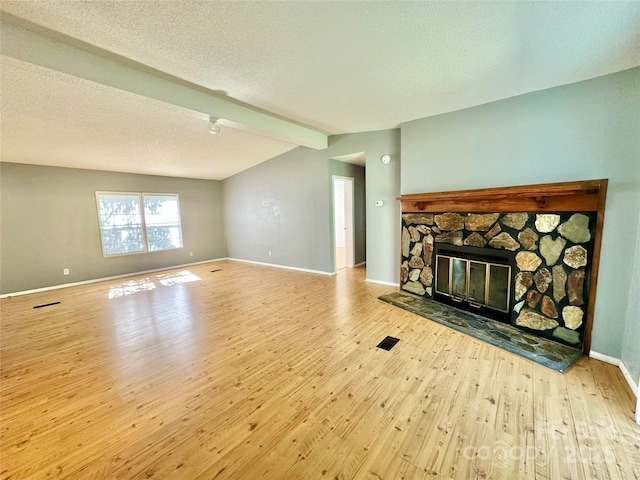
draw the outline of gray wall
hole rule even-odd
[[[632,279],[628,289],[628,305],[626,313],[624,338],[623,342],[621,358],[627,368],[633,379],[640,389],[640,198],[639,202],[635,205],[635,209],[639,224],[638,227],[635,246],[635,258],[632,264]],[[634,206],[630,205],[629,211],[633,212]]]
[[[400,206],[396,198],[400,193],[400,129],[333,136],[329,138],[328,157],[335,157],[364,151],[366,155],[366,276],[368,280],[386,283],[399,283],[400,260]],[[380,163],[380,157],[385,154],[390,154],[393,160],[387,165]],[[384,204],[381,208],[374,205],[375,200],[382,200]]]
[[[333,176],[350,177],[354,179],[354,203],[353,207],[354,211],[354,256],[356,265],[366,261],[366,209],[365,186],[365,167],[334,160],[329,160],[330,187],[330,194],[333,195]],[[330,225],[331,238],[334,238],[335,226],[332,215]],[[332,256],[335,265],[335,252],[332,248]],[[332,202],[332,196],[329,201]]]
[[[17,164],[2,162],[0,166],[1,192],[0,196],[1,240],[0,261],[1,265],[0,290],[3,294],[172,266],[200,261],[226,257],[223,230],[221,182],[187,179]],[[95,190],[128,191],[154,193],[178,193],[180,201],[184,249],[103,258],[100,237],[95,196]],[[69,268],[71,275],[63,276],[63,268]]]
[[[224,208],[225,227],[229,257],[233,258],[325,272],[333,272],[332,234],[330,230],[331,218],[330,188],[328,162],[325,151],[318,151],[303,147],[299,147],[284,154],[223,180]]]
[[[366,174],[360,170],[357,176],[365,175],[366,192],[364,206],[358,202],[360,183],[356,180],[356,212],[366,212],[366,240],[361,237],[362,224],[356,226],[356,263],[367,260],[367,279],[381,282],[399,283],[399,240],[400,210],[396,198],[400,191],[400,143],[399,130],[387,130],[330,137],[329,148],[321,151],[300,147],[226,179],[223,182],[225,227],[229,257],[331,273],[335,270],[335,253],[333,249],[332,175],[354,176],[358,170],[351,165],[330,160],[331,158],[364,151],[366,155]],[[389,165],[383,165],[379,158],[386,153],[391,154],[393,159]],[[374,200],[384,200],[384,207],[374,207]],[[366,258],[361,250],[366,243]],[[360,222],[365,217],[357,213]]]
[[[633,249],[636,244],[640,187],[640,67],[630,70],[582,82],[533,93],[456,112],[409,122],[402,125],[402,161],[401,184],[403,193],[414,193],[603,178],[609,178],[609,184],[593,335],[592,350],[618,358],[622,356],[624,328],[637,329],[638,315],[628,313],[633,260]],[[633,324],[625,326],[625,319]]]

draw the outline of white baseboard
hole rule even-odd
[[[35,289],[4,294],[0,295],[0,298],[4,298],[42,292],[64,288],[83,285],[133,276],[141,275],[191,266],[227,260],[227,258],[219,258],[215,259],[202,261],[160,268],[149,270],[134,272],[112,276],[93,279],[57,285]]]
[[[630,387],[635,396],[638,397],[639,393],[638,385],[631,375],[623,361],[620,359],[606,355],[593,351],[592,350],[589,354],[590,357],[619,367],[623,375]]]
[[[366,265],[366,263],[368,262],[364,261],[359,263],[355,265],[354,264],[354,268],[360,267]]]
[[[633,379],[625,364],[621,360],[619,367],[623,375],[624,376],[636,397],[638,397],[639,393],[639,389],[637,384],[636,383]]]
[[[367,281],[365,282],[371,283],[389,286],[397,287],[399,288],[400,287],[399,283],[388,282],[384,281],[371,279],[368,278],[364,280]]]
[[[620,359],[613,357],[591,350],[588,357],[592,358],[617,366],[619,366],[621,361]]]
[[[42,292],[64,288],[83,285],[133,276],[142,275],[161,271],[187,267],[195,265],[203,264],[227,260],[260,265],[291,270],[328,276],[335,276],[336,272],[327,272],[300,268],[259,262],[225,257],[220,258],[165,267],[142,271],[132,272],[124,274],[81,281],[55,285],[36,289],[1,294],[0,298],[5,298]]]
[[[318,274],[328,276],[335,276],[337,272],[330,272],[314,270],[301,268],[269,263],[253,261],[241,259],[233,258],[228,258],[227,260],[258,265],[264,266],[284,269],[302,272],[309,273]]]

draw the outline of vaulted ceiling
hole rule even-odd
[[[394,128],[405,122],[611,73],[640,65],[640,2],[479,2],[171,1],[2,1],[1,87],[1,161],[188,177],[222,179],[301,145],[322,149],[328,135]],[[222,117],[222,132],[214,136],[207,134],[208,116]]]

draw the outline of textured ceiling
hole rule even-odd
[[[208,120],[206,115],[63,74],[9,58],[2,57],[2,99],[1,103],[2,131],[2,158],[6,161],[125,172],[208,179],[222,179],[296,147],[296,145],[222,126],[221,134],[212,135],[207,132]]]
[[[251,105],[332,134],[393,128],[406,121],[451,111],[623,70],[640,64],[640,2],[342,2],[82,1],[1,1],[1,10]],[[2,59],[2,158],[6,161],[53,164],[49,160],[70,166],[205,178],[222,178],[288,150],[294,145],[229,128],[216,138],[201,134],[204,115],[60,74]],[[29,140],[34,117],[53,115],[50,126],[40,117],[51,143]],[[102,122],[90,116],[101,111]],[[115,153],[122,165],[115,165]]]

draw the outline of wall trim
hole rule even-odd
[[[132,276],[143,275],[148,273],[152,273],[191,266],[227,260],[229,259],[225,257],[224,258],[220,258],[171,266],[148,270],[128,273],[124,274],[81,281],[57,285],[35,289],[2,294],[0,295],[0,299],[5,298],[42,292],[83,285],[123,278]]]
[[[355,265],[354,266],[353,268],[361,267],[362,266],[366,265],[366,263],[368,262],[365,261],[361,262]]]
[[[376,280],[367,278],[366,277],[365,282],[395,287],[399,288],[400,284],[399,283],[389,282],[378,280]]]
[[[624,376],[636,397],[638,397],[639,393],[638,385],[636,384],[631,375],[629,371],[623,361],[621,359],[619,367],[623,375]]]
[[[326,276],[335,276],[337,272],[328,272],[302,268],[262,262],[233,258],[230,257],[226,259],[230,261],[235,261],[243,263],[248,263],[258,265],[290,270],[308,273],[318,274]]]
[[[208,260],[177,265],[142,271],[132,272],[124,274],[81,281],[44,287],[36,289],[0,294],[0,299],[5,298],[49,291],[58,289],[95,283],[133,276],[173,269],[227,260],[285,269],[328,276],[335,276],[337,272],[328,272],[274,264],[240,259],[234,258],[224,257],[222,258],[212,259]],[[387,284],[393,286],[399,286],[399,284]],[[364,262],[355,266],[363,265],[367,262]]]
[[[620,359],[596,352],[592,350],[589,355],[589,357],[614,365],[619,367],[625,379],[626,380],[635,396],[638,397],[639,395],[639,387],[636,383],[623,361]]]

